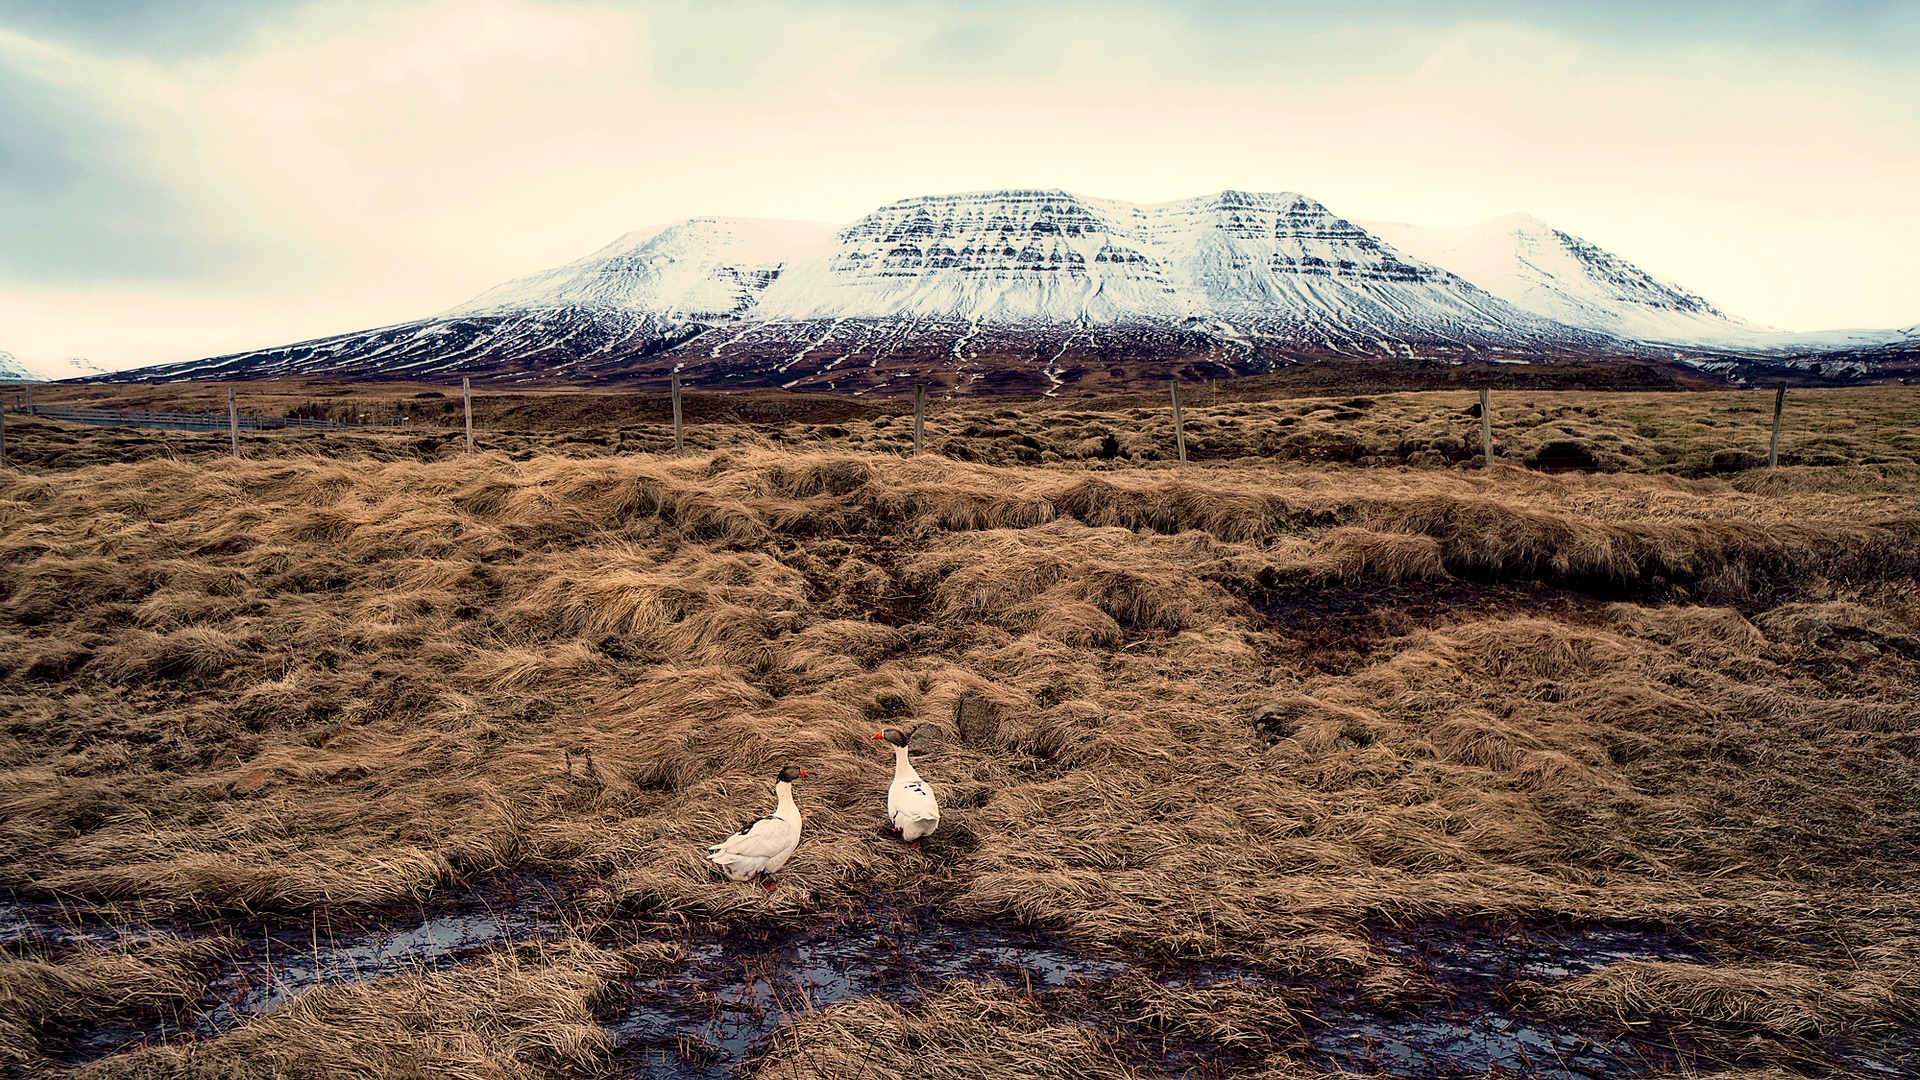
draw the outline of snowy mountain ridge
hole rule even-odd
[[[1172,370],[1212,379],[1334,359],[1380,359],[1442,365],[1631,359],[1729,373],[1744,362],[1727,351],[1757,348],[1777,336],[1584,241],[1522,214],[1459,230],[1355,224],[1301,194],[1229,191],[1157,204],[1137,204],[1048,189],[1014,189],[909,198],[890,203],[847,225],[705,216],[632,232],[584,258],[498,286],[439,315],[409,323],[113,377],[118,378],[248,376],[439,378],[461,373],[521,381],[635,381],[677,373],[715,385],[887,390],[907,378],[935,379],[952,390],[1058,393],[1134,385]]]
[[[89,377],[107,373],[107,369],[82,358],[73,358],[62,361],[39,362],[29,363],[8,352],[0,351],[0,381],[44,382]]]
[[[1622,258],[1526,214],[1513,214],[1472,226],[1429,228],[1401,223],[1365,222],[1364,228],[1410,256],[1447,269],[1520,308],[1551,320],[1629,340],[1656,342],[1747,344],[1771,331],[1728,314],[1692,292],[1652,277]]]

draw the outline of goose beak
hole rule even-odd
[[[810,773],[804,770],[802,770],[800,774],[801,778],[810,778]]]
[[[876,733],[871,737],[875,739],[880,739],[884,738],[884,731],[879,733]]]

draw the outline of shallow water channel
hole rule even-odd
[[[1437,991],[1430,1003],[1405,1014],[1384,1013],[1341,986],[1307,986],[1260,972],[1227,967],[1143,968],[1125,957],[1090,955],[1045,936],[1001,925],[943,922],[932,908],[877,911],[852,924],[723,933],[635,928],[635,939],[679,943],[688,957],[676,971],[633,979],[625,1005],[605,1019],[624,1072],[639,1077],[731,1077],[769,1046],[773,1032],[796,1015],[869,994],[904,1003],[953,979],[992,980],[1054,1000],[1097,1001],[1099,984],[1139,969],[1169,987],[1235,980],[1308,995],[1311,1014],[1303,1019],[1307,1056],[1324,1066],[1354,1073],[1393,1076],[1482,1076],[1492,1071],[1543,1078],[1638,1075],[1685,1067],[1711,1069],[1657,1030],[1598,1031],[1527,1014],[1502,996],[1515,980],[1553,981],[1626,960],[1704,961],[1699,949],[1656,929],[1623,925],[1497,930],[1475,924],[1449,923],[1375,931],[1384,952],[1430,976]],[[232,944],[197,1015],[181,1020],[136,1016],[70,1033],[58,1052],[71,1063],[94,1059],[149,1041],[212,1037],[319,984],[359,982],[402,971],[444,968],[486,950],[563,934],[568,925],[566,896],[550,882],[525,877],[488,883],[455,900],[346,926],[323,915],[274,922],[177,923],[135,928],[100,923],[72,906],[0,902],[0,947],[49,955],[83,944],[108,945],[160,929],[184,937],[219,935]],[[1180,1072],[1208,1056],[1204,1047],[1169,1050],[1136,1048],[1142,1066]],[[1102,1025],[1087,1009],[1064,1006],[1061,1020]],[[1074,986],[1093,991],[1083,995],[1047,995]]]

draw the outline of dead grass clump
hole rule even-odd
[[[1617,604],[1606,609],[1610,622],[1624,632],[1671,646],[1712,652],[1722,658],[1750,658],[1766,655],[1769,645],[1767,637],[1741,614],[1733,609],[1695,606],[1651,608]]]
[[[1373,710],[1339,705],[1305,695],[1293,695],[1260,707],[1253,714],[1253,726],[1272,743],[1291,739],[1300,749],[1315,753],[1369,746],[1389,734],[1393,727]]]
[[[1175,1040],[1208,1047],[1218,1052],[1268,1055],[1289,1047],[1304,1047],[1300,1021],[1306,1010],[1306,1000],[1285,990],[1238,980],[1198,986],[1168,986],[1136,973],[1099,987],[1099,1008],[1110,1013],[1142,1042]]]
[[[1508,772],[1517,769],[1531,751],[1540,749],[1538,742],[1525,732],[1480,710],[1465,710],[1444,718],[1427,732],[1428,737],[1443,755],[1462,764],[1499,772]]]
[[[129,631],[119,640],[96,651],[87,668],[106,681],[124,683],[175,680],[212,681],[229,671],[246,663],[251,657],[221,630],[201,627],[191,627],[159,635],[142,629]]]
[[[1439,541],[1427,536],[1377,532],[1361,528],[1341,527],[1330,531],[1320,542],[1318,555],[1330,565],[1333,577],[1340,580],[1395,583],[1448,577]]]
[[[1538,680],[1564,679],[1593,671],[1630,669],[1642,658],[1627,642],[1616,636],[1545,619],[1524,618],[1471,624],[1449,633],[1444,640],[1450,656],[1464,667],[1498,678]]]
[[[217,940],[180,941],[166,936],[128,941],[115,948],[86,945],[52,958],[21,956],[0,958],[0,1066],[19,1068],[41,1062],[43,1042],[58,1033],[106,1017],[158,1012],[180,1017],[194,1008],[206,990],[207,972],[228,948]]]
[[[1798,1038],[1820,1038],[1866,1027],[1883,1029],[1912,1023],[1920,1013],[1920,984],[1911,971],[1859,968],[1849,971],[1823,970],[1788,962],[1708,965],[1664,962],[1625,962],[1548,986],[1533,986],[1543,1007],[1556,1013],[1625,1022],[1645,1018],[1678,1025],[1709,1024],[1729,1029]]]
[[[218,1038],[146,1048],[98,1061],[80,1072],[90,1078],[382,1075],[427,1075],[496,1080],[512,1077],[562,1077],[599,1074],[612,1060],[606,1029],[594,1020],[594,1008],[609,996],[627,965],[620,956],[577,941],[566,940],[487,954],[450,970],[397,976],[366,984],[321,986],[304,992],[282,1008],[252,1020]]]
[[[1157,547],[1137,544],[1131,535],[1110,529],[1095,530],[1069,522],[1033,529],[995,531],[955,539],[944,550],[918,561],[914,568],[947,618],[992,620],[1017,630],[1033,629],[1044,622],[1074,638],[1085,640],[1106,635],[1106,627],[1079,608],[1057,611],[1065,605],[1089,605],[1131,633],[1172,633],[1224,616],[1235,604],[1215,585],[1197,580],[1180,546]]]
[[[911,1075],[937,1080],[966,1080],[986,1076],[1023,1080],[1079,1080],[1086,1077],[1134,1077],[1142,1074],[1119,1058],[1109,1044],[1084,1025],[1051,1020],[1034,1000],[995,986],[956,982],[910,1006],[897,1006],[875,998],[858,999],[809,1015],[781,1030],[754,1075],[769,1078],[838,1078],[868,1075]]]
[[[302,910],[333,904],[362,907],[423,900],[460,874],[449,852],[428,851],[412,844],[373,848],[323,847],[265,863],[249,855],[205,853],[43,873],[35,882],[40,888],[75,895],[137,902],[157,895],[192,909],[236,911],[285,909]],[[475,871],[499,866],[499,859],[481,861]],[[234,794],[249,795],[243,776]]]
[[[1190,530],[1204,531],[1224,541],[1249,542],[1282,530],[1291,518],[1289,506],[1262,493],[1186,480],[1154,480],[1084,477],[1065,482],[1050,495],[1060,512],[1093,527],[1119,527],[1171,535]]]
[[[872,465],[864,459],[852,457],[823,457],[776,464],[766,470],[767,483],[774,492],[788,498],[802,499],[818,495],[849,496],[870,482],[874,474]]]
[[[65,555],[42,551],[9,569],[10,587],[5,604],[5,614],[23,625],[40,625],[59,618],[83,615],[92,609],[119,602],[135,602],[143,599],[160,583],[149,565],[130,565],[112,558],[81,554]],[[14,551],[1,553],[20,560],[18,539],[6,546]]]

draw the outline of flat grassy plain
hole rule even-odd
[[[758,1076],[1320,1074],[1314,1008],[1337,999],[1413,1024],[1450,1000],[1444,972],[1392,943],[1460,932],[1642,932],[1683,938],[1688,955],[1511,975],[1499,1007],[1596,1031],[1653,1032],[1679,1050],[1644,1070],[1756,1076],[1915,1073],[1920,1052],[1920,392],[1902,388],[1793,392],[1780,470],[1763,470],[1771,394],[1496,394],[1497,466],[1482,470],[1470,394],[1412,393],[1336,399],[1186,400],[1192,464],[1172,465],[1171,427],[1157,400],[936,408],[919,458],[899,404],[704,399],[684,458],[667,457],[659,403],[585,394],[481,397],[482,453],[467,457],[432,389],[388,388],[348,396],[442,410],[407,429],[246,435],[238,462],[220,435],[83,427],[8,415],[9,470],[0,477],[0,879],[22,903],[60,902],[94,919],[171,928],[99,945],[20,940],[0,960],[0,1069],[109,1076],[360,1074],[590,1077],[631,1071],[606,1023],[636,982],[685,961],[674,933],[796,934],[903,909],[956,925],[1017,927],[1129,965],[1126,975],[1064,991],[957,977],[907,1001],[867,995],[795,1015],[744,1066]],[[76,1051],[78,1033],[131,1017],[200,1011],[243,919],[321,920],[373,918],[504,873],[539,874],[572,896],[567,932],[451,964],[318,988],[218,1032],[99,1054]],[[718,879],[700,851],[771,805],[771,776],[790,761],[815,774],[796,789],[808,832],[775,893]],[[870,734],[917,721],[942,729],[915,761],[943,797],[943,828],[921,851],[891,842],[881,823],[891,763]],[[1214,1051],[1217,1060],[1168,1064],[1170,1043]]]

